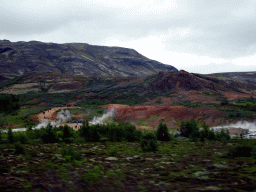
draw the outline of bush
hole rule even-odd
[[[115,142],[121,142],[123,138],[124,134],[124,132],[122,128],[117,126],[112,126],[114,127],[109,127],[108,132],[108,137],[110,141]]]
[[[75,134],[73,129],[67,125],[64,125],[63,129],[62,140],[66,143],[72,143],[72,141],[74,140],[73,136],[74,138],[74,134]]]
[[[156,134],[158,140],[161,141],[170,141],[171,139],[170,132],[169,134],[168,129],[166,125],[167,124],[163,124],[161,121],[157,129]]]
[[[229,102],[226,97],[223,97],[221,100],[221,105],[228,105],[229,103]]]
[[[30,157],[37,157],[40,152],[38,150],[34,149],[30,150],[29,149],[28,153]]]
[[[25,154],[25,149],[23,145],[19,142],[18,142],[16,143],[15,144],[15,149],[14,154],[17,154],[15,155],[20,154]]]
[[[151,132],[147,132],[149,133],[144,134],[141,139],[140,144],[143,152],[157,151],[158,147],[158,143],[157,138],[155,134]]]
[[[125,140],[129,142],[137,141],[139,140],[138,136],[139,137],[137,134],[139,133],[136,131],[136,127],[134,125],[130,125],[132,124],[125,122],[127,123],[119,123],[119,127],[123,127],[124,131],[124,136]]]
[[[82,160],[82,155],[80,151],[71,147],[72,148],[68,148],[64,145],[61,150],[61,152],[62,156],[68,160],[68,161],[72,161],[76,160],[78,161]]]
[[[209,124],[208,126],[204,121],[202,126],[203,128],[199,133],[199,135],[200,141],[204,142],[206,140],[213,140],[215,139],[215,135],[214,130],[210,130],[209,128]]]
[[[221,131],[216,132],[215,135],[215,139],[221,142],[228,142],[230,139],[230,135],[228,130],[221,129]]]
[[[253,149],[253,147],[251,146],[244,145],[240,146],[236,146],[229,149],[229,151],[228,155],[234,157],[251,157]]]
[[[57,130],[52,128],[52,127],[49,123],[46,128],[42,129],[41,128],[42,133],[41,138],[44,144],[45,143],[54,143],[59,141],[57,134]]]
[[[118,148],[116,147],[112,147],[110,148],[109,148],[107,153],[109,157],[110,156],[116,156],[118,153]]]
[[[199,137],[199,128],[198,128],[196,120],[192,118],[192,119],[184,121],[181,122],[180,127],[180,135],[184,137],[197,138]]]
[[[86,183],[87,183],[91,184],[95,182],[102,176],[103,172],[102,173],[103,167],[102,165],[97,165],[99,166],[96,166],[92,169],[85,173],[81,175],[81,179]]]
[[[83,123],[78,132],[80,136],[86,138],[87,137],[89,132],[88,131],[89,125],[89,121],[88,120],[84,120]]]
[[[21,134],[20,132],[18,137],[17,138],[17,142],[18,140],[21,144],[25,144],[29,143],[29,141],[28,137],[26,133],[21,132]]]
[[[14,143],[14,136],[11,128],[9,128],[8,133],[8,139],[9,143]]]

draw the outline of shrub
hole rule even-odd
[[[167,124],[163,124],[161,121],[157,129],[156,134],[158,140],[161,141],[170,141],[171,139],[170,132],[169,134],[168,129],[166,125]]]
[[[68,160],[68,161],[72,161],[76,160],[78,161],[82,160],[82,155],[80,151],[71,147],[69,148],[68,148],[64,145],[61,150],[61,152],[62,156]]]
[[[26,133],[21,132],[20,134],[19,132],[19,137],[18,135],[17,139],[21,144],[25,144],[29,143],[29,141],[28,137]]]
[[[209,124],[208,126],[204,121],[202,125],[203,129],[199,132],[199,135],[200,141],[204,142],[206,140],[213,140],[215,139],[215,135],[214,130],[210,130],[209,128]]]
[[[124,135],[125,139],[129,142],[138,141],[138,134],[137,136],[138,132],[137,133],[136,128],[135,126],[130,124],[131,123],[119,123],[119,126],[124,128]]]
[[[83,123],[78,132],[80,136],[86,138],[88,135],[89,121],[88,120],[84,120]]]
[[[62,140],[66,143],[70,143],[75,139],[71,137],[74,137],[74,130],[70,127],[68,125],[64,125],[63,129]]]
[[[118,153],[118,148],[116,147],[110,147],[112,148],[108,149],[108,156],[116,156]]]
[[[221,100],[221,105],[228,105],[229,103],[229,102],[226,97],[223,97]]]
[[[151,132],[149,132],[143,135],[142,136],[140,143],[141,147],[143,151],[144,152],[157,151],[158,147],[158,143],[157,138],[155,134]]]
[[[123,138],[124,134],[124,132],[122,128],[117,126],[112,126],[114,127],[109,127],[108,133],[108,137],[110,141],[115,142],[121,142]]]
[[[192,118],[192,119],[184,121],[181,122],[180,127],[180,135],[184,137],[197,138],[199,137],[199,128],[198,128],[196,120]]]
[[[221,129],[221,131],[216,132],[215,135],[215,139],[222,142],[228,142],[230,139],[230,135],[228,130]]]
[[[45,143],[54,143],[59,141],[58,137],[57,136],[57,130],[53,129],[51,125],[49,123],[46,128],[40,130],[43,131],[42,136],[41,134],[42,140]]]
[[[8,133],[8,139],[9,143],[13,143],[14,141],[14,136],[11,128],[9,128]]]
[[[229,149],[229,151],[228,155],[234,157],[251,157],[252,154],[250,153],[253,151],[253,147],[251,146],[244,145],[240,146],[236,146]]]
[[[40,152],[38,150],[34,149],[28,151],[29,156],[33,157],[37,157]]]
[[[85,173],[81,175],[81,179],[86,183],[87,183],[91,184],[95,182],[102,176],[103,172],[102,173],[103,167],[102,165],[97,165],[99,166],[96,166],[92,169]]]
[[[19,142],[18,142],[16,143],[15,144],[15,149],[14,154],[17,154],[15,155],[20,154],[25,154],[25,149],[23,145]]]

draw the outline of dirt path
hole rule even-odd
[[[52,108],[49,110],[39,113],[37,116],[40,122],[43,122],[44,118],[46,120],[56,120],[56,112],[61,109],[72,109],[81,108],[79,107],[55,107],[53,108]]]

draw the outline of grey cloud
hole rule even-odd
[[[227,58],[234,58],[256,53],[256,28],[254,24],[256,23],[256,13],[252,10],[256,8],[256,4],[254,0],[216,0],[212,1],[200,0],[189,0],[177,1],[177,9],[172,10],[161,13],[135,14],[141,7],[123,7],[98,3],[97,5],[83,3],[83,1],[63,1],[63,4],[56,4],[52,7],[49,5],[45,6],[43,3],[35,4],[31,7],[28,6],[30,2],[36,2],[26,0],[27,4],[21,4],[22,1],[13,0],[11,5],[10,1],[5,1],[1,4],[0,11],[0,35],[12,38],[26,37],[40,35],[64,29],[66,34],[74,34],[74,39],[67,40],[63,34],[63,42],[71,41],[79,41],[83,38],[75,38],[79,31],[84,30],[84,39],[89,43],[97,44],[109,36],[115,34],[124,36],[128,38],[138,39],[146,36],[153,32],[166,33],[169,29],[184,28],[190,28],[194,33],[186,38],[176,39],[171,38],[165,42],[169,50],[183,52]],[[15,6],[18,2],[22,7],[22,9]],[[247,9],[251,11],[248,16]],[[61,42],[61,35],[58,37]]]

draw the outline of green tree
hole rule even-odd
[[[9,128],[8,133],[8,139],[9,143],[14,143],[14,136],[11,128]]]
[[[157,138],[155,134],[151,132],[147,132],[149,133],[144,134],[141,139],[140,144],[143,151],[144,152],[148,152],[153,151],[153,152],[158,150],[158,143]]]
[[[188,137],[197,138],[199,137],[199,128],[198,128],[196,120],[193,117],[192,119],[184,121],[181,122],[180,127],[180,135],[184,137]]]
[[[45,129],[41,129],[42,132],[43,130],[43,132],[41,137],[43,142],[46,143],[54,143],[59,141],[57,134],[55,130],[53,130],[52,125],[51,127],[50,122]]]
[[[209,125],[204,122],[203,121],[202,127],[204,128],[200,131],[199,135],[200,141],[204,142],[206,140],[213,140],[215,139],[215,135],[214,130],[210,130]]]
[[[168,131],[167,125],[162,123],[161,121],[157,129],[156,134],[158,140],[161,141],[170,141],[171,139],[170,133]]]

